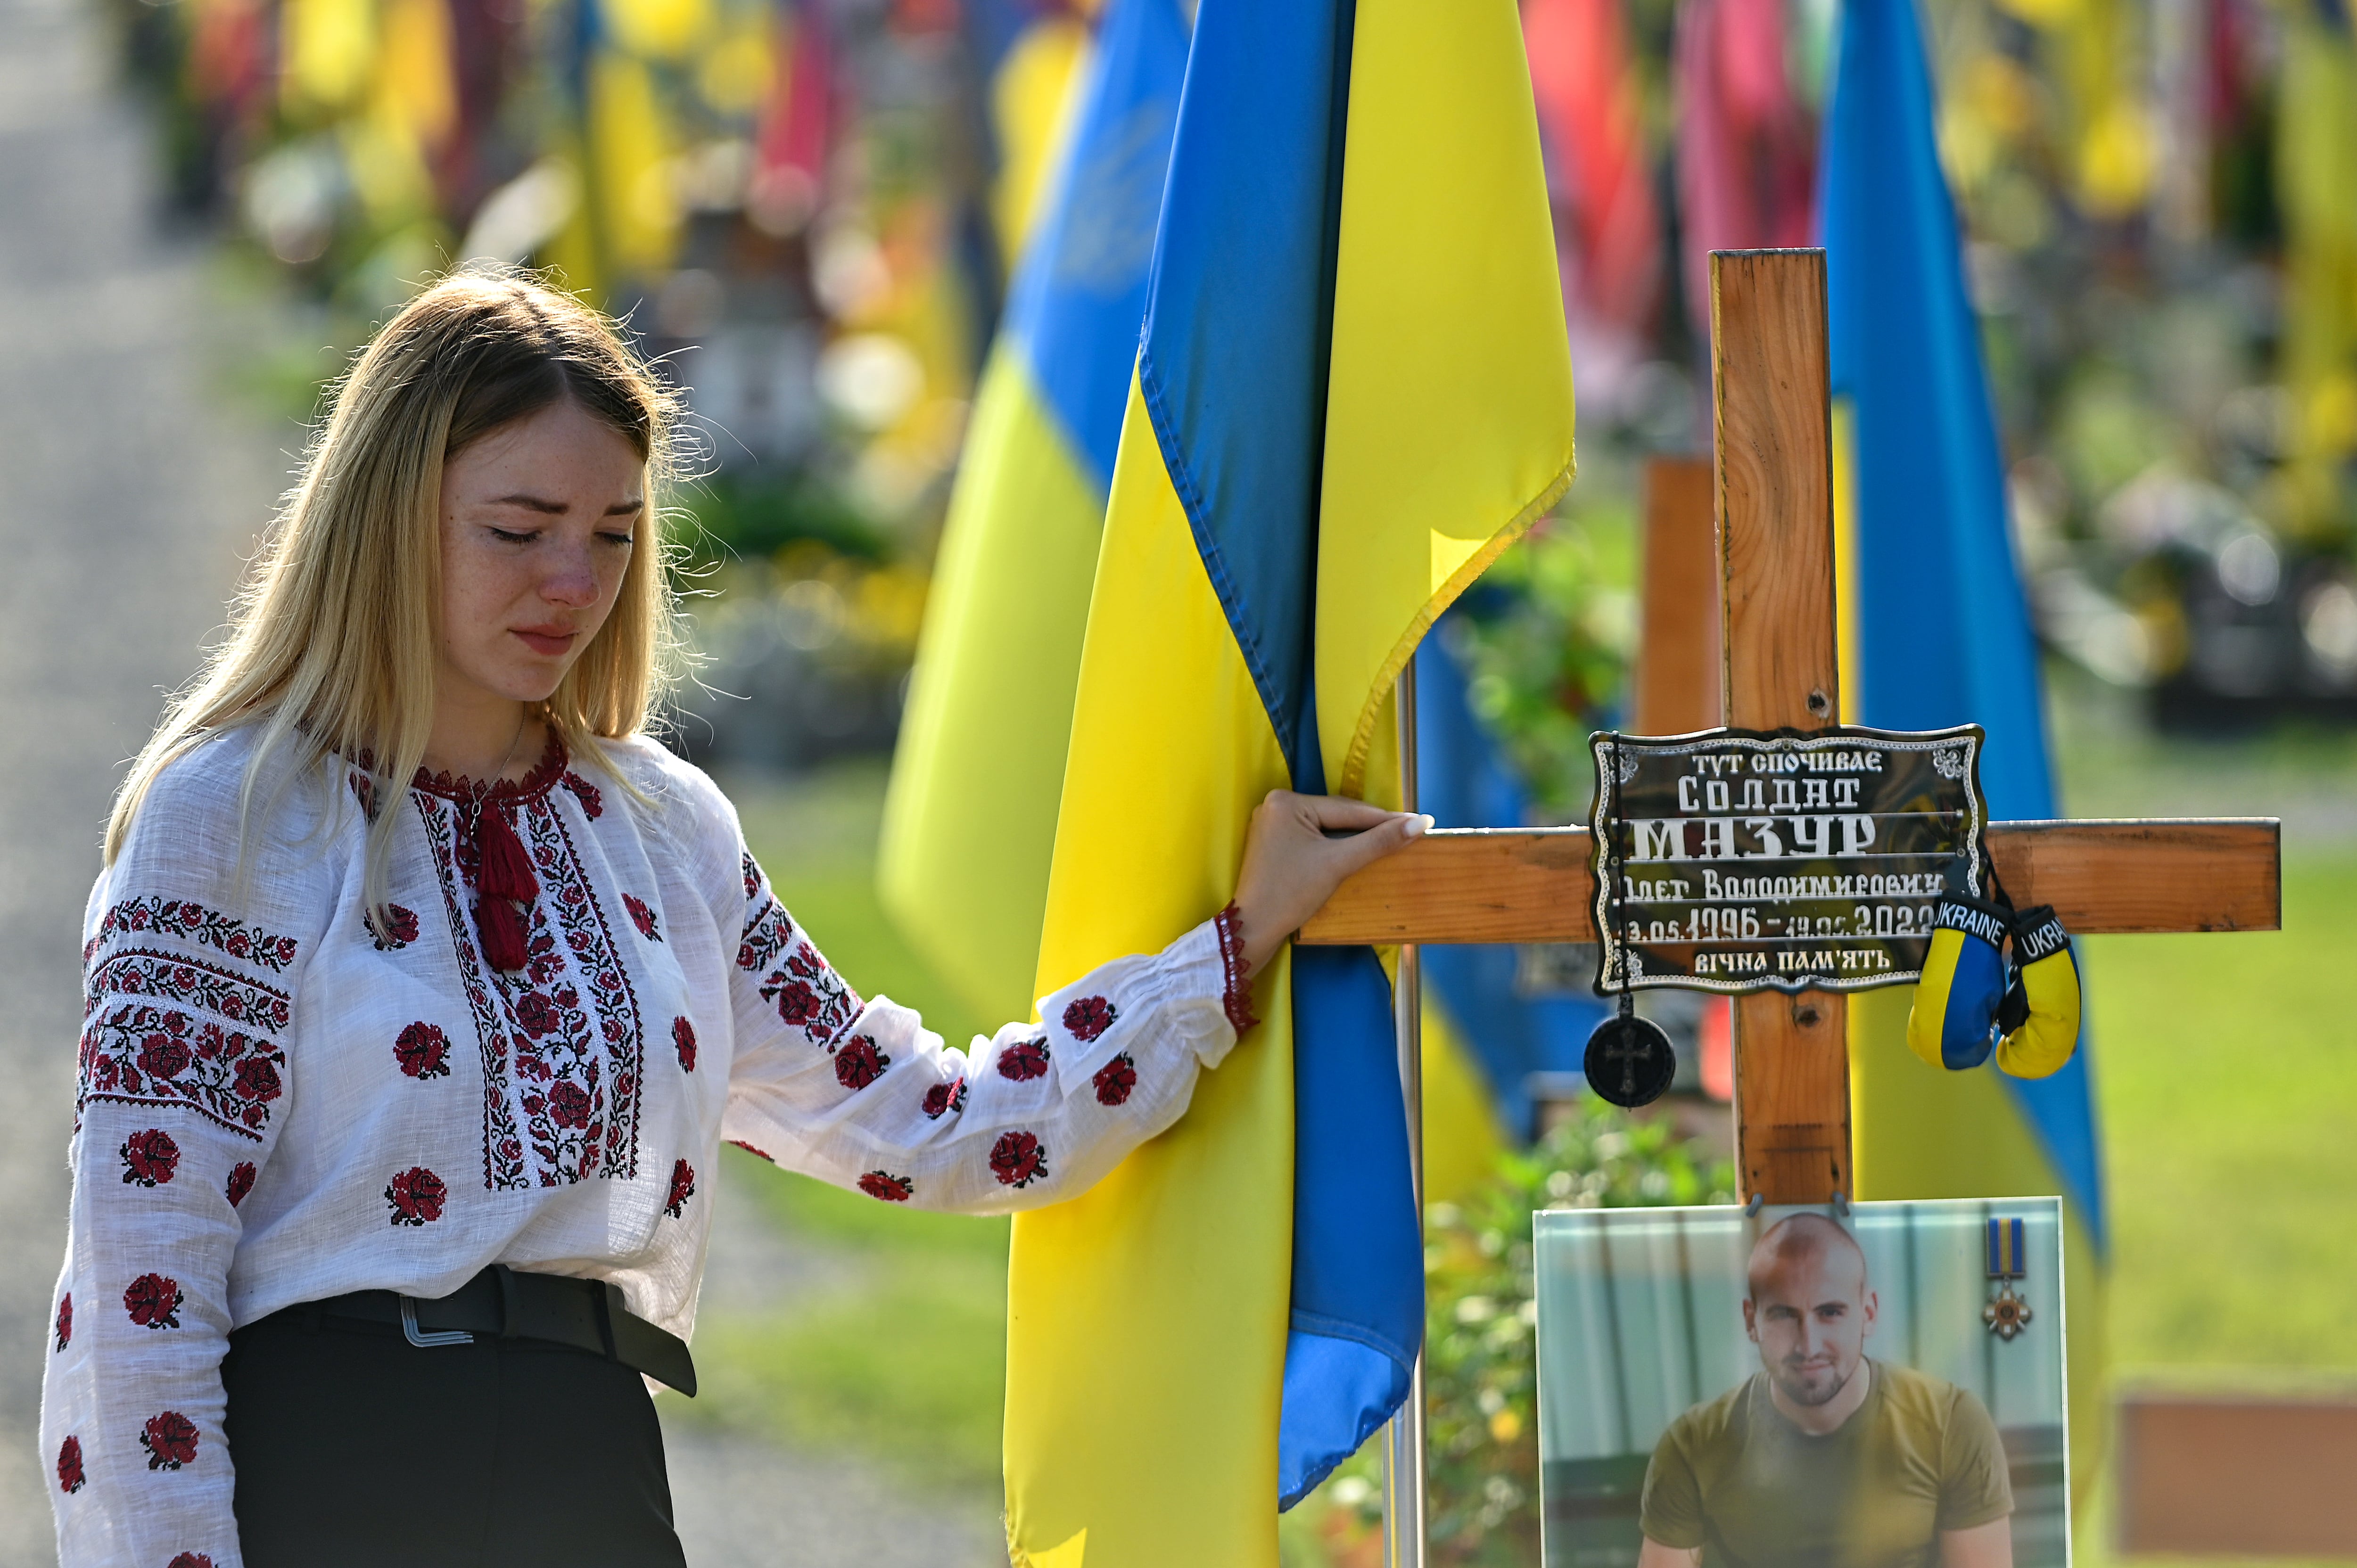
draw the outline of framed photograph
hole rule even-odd
[[[1544,1556],[1550,1568],[2064,1568],[2069,1552],[2064,1331],[2059,1198],[1862,1203],[1842,1208],[1543,1210],[1534,1217]]]

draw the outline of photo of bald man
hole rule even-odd
[[[1762,1232],[1749,1257],[1742,1310],[1747,1335],[1759,1349],[1761,1369],[1717,1399],[1690,1408],[1667,1427],[1647,1466],[1640,1507],[1643,1541],[1637,1568],[2012,1568],[2009,1520],[2014,1506],[2006,1455],[1989,1412],[1969,1390],[1866,1355],[1878,1310],[1863,1251],[1845,1227],[1820,1214],[1791,1215]]]

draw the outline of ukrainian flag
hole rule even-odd
[[[2056,814],[2035,644],[2007,529],[2005,472],[1974,313],[1965,289],[1956,214],[1936,156],[1933,95],[1913,0],[1844,0],[1822,165],[1835,418],[1836,531],[1845,719],[1902,730],[1980,723],[1988,734],[1979,772],[1996,819],[2046,819]],[[2006,1078],[1990,1069],[1946,1073],[1920,1063],[1904,1046],[1911,987],[1856,994],[1849,1014],[1858,1191],[1874,1199],[2061,1194],[2071,1317],[2070,1394],[2074,1485],[2083,1489],[2099,1467],[2106,1408],[2102,1399],[2105,1215],[2086,1043],[2062,1070],[2040,1080]]]
[[[1397,800],[1391,687],[1436,614],[1570,483],[1573,415],[1564,321],[1527,71],[1512,0],[1203,0],[1198,15],[1085,633],[1035,992],[1045,992],[1117,955],[1157,949],[1229,900],[1252,808],[1273,787]],[[1396,1408],[1422,1331],[1421,1240],[1408,1185],[1385,973],[1370,950],[1298,950],[1270,966],[1255,1001],[1264,1023],[1200,1089],[1187,1116],[1082,1197],[1015,1220],[1006,1455],[1011,1554],[1027,1568],[1274,1565],[1274,1519]]]
[[[879,861],[879,892],[902,935],[982,1014],[997,1019],[1029,1014],[1075,686],[1105,506],[1146,303],[1146,278],[1189,45],[1178,0],[1113,0],[1074,113],[1064,164],[1012,289],[998,340],[985,371],[941,547],[888,796]]]

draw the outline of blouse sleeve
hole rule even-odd
[[[240,1561],[221,1367],[231,1326],[225,1283],[241,1232],[239,1208],[265,1169],[294,1086],[285,1045],[296,983],[333,899],[317,857],[258,828],[242,866],[237,846],[238,773],[216,742],[156,780],[115,864],[100,877],[88,915],[68,1250],[56,1294],[43,1383],[42,1444],[50,1467],[61,1568],[230,1568]]]
[[[1200,1071],[1218,1065],[1251,1019],[1233,911],[1195,928],[1158,953],[1117,959],[1040,1002],[1041,1025],[1010,1024],[963,1050],[948,1047],[909,1009],[883,997],[863,1004],[775,897],[759,865],[740,850],[746,910],[733,980],[737,1050],[723,1135],[760,1155],[885,1201],[970,1213],[999,1213],[1051,1203],[1082,1192],[1184,1112]]]

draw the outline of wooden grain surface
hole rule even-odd
[[[2008,892],[2021,908],[2050,902],[2074,934],[2280,929],[2279,826],[2274,818],[1997,822],[1990,831],[1991,850]],[[1302,930],[1299,940],[1313,944],[1583,942],[1595,940],[1589,834],[1587,830],[1439,830],[1348,880]]]
[[[1816,727],[1837,722],[1839,708],[1833,534],[1830,413],[1824,257],[1823,251],[1715,252],[1710,258],[1717,521],[1722,576],[1724,701],[1727,724],[1742,728]],[[1845,1005],[1832,994],[1738,997],[1733,1013],[1737,1163],[1743,1193],[1780,1203],[1818,1203],[1852,1187]]]
[[[2357,1472],[2357,1402],[2131,1394],[2119,1401],[2118,1416],[2119,1546],[2126,1552],[2205,1557],[2357,1558],[2357,1494],[2348,1482]]]
[[[1630,722],[1633,733],[1655,736],[1682,734],[1719,725],[1724,672],[1712,466],[1706,458],[1655,457],[1646,466],[1640,638]]]
[[[2050,903],[2072,932],[2141,933],[2280,929],[2280,822],[2270,818],[2197,820],[2086,820],[2001,823],[1993,825],[1989,844],[2004,888],[2018,908]]]
[[[1711,257],[1716,505],[1723,581],[1726,723],[1746,728],[1816,727],[1835,722],[1839,711],[1835,598],[1824,255],[1822,251],[1714,252]]]

